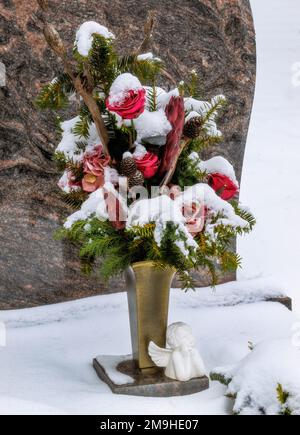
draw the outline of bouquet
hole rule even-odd
[[[126,55],[117,53],[114,35],[105,27],[95,22],[86,22],[78,29],[71,60],[59,36],[51,25],[47,25],[44,33],[49,44],[63,61],[64,71],[41,90],[37,103],[40,108],[62,109],[74,105],[79,115],[60,124],[61,140],[55,152],[54,157],[62,174],[58,184],[65,199],[75,210],[66,220],[58,235],[78,244],[84,270],[88,272],[99,266],[101,274],[105,280],[123,271],[132,263],[149,260],[154,261],[158,267],[170,266],[176,269],[185,289],[195,287],[190,271],[201,268],[209,268],[213,286],[217,280],[216,269],[235,270],[242,262],[232,247],[235,236],[251,231],[255,221],[249,210],[241,206],[237,199],[239,187],[233,167],[224,157],[216,156],[204,161],[201,157],[202,152],[215,143],[222,141],[222,135],[216,123],[226,104],[226,98],[220,94],[206,102],[201,95],[198,74],[193,69],[185,81],[177,82],[166,70],[163,61],[152,53],[146,51],[152,36],[153,20],[152,15],[145,25],[145,38],[138,50]]]

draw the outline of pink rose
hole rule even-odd
[[[124,94],[124,98],[119,103],[111,102],[111,97],[107,98],[106,102],[106,106],[109,111],[117,114],[123,118],[121,119],[130,119],[128,120],[134,119],[140,116],[144,112],[146,101],[146,90],[142,88],[138,90],[132,90],[128,91]]]
[[[191,235],[194,237],[201,232],[204,228],[206,217],[207,212],[206,208],[203,204],[199,204],[199,203],[194,202],[191,204],[184,204],[183,209],[182,211],[185,218],[186,218],[187,228]]]
[[[103,152],[102,145],[100,145],[95,148],[93,152],[86,155],[83,160],[83,168],[84,176],[82,182],[82,186],[83,190],[89,193],[93,192],[104,185],[105,181],[104,169],[108,166],[110,162],[110,158],[104,155]]]
[[[153,177],[157,172],[159,167],[159,159],[157,155],[153,153],[149,152],[147,152],[144,157],[143,157],[139,159],[135,158],[136,165],[138,170],[141,171],[144,176],[145,179],[149,179]]]

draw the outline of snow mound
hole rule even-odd
[[[228,384],[227,395],[235,397],[234,413],[243,415],[281,415],[287,413],[294,415],[300,415],[300,350],[293,346],[292,340],[274,340],[263,342],[256,346],[252,352],[237,364],[213,370],[211,375],[212,379],[220,379],[223,384]],[[279,398],[279,393],[281,389],[285,398]]]
[[[137,141],[141,142],[144,140],[159,145],[165,145],[166,141],[166,137],[168,133],[173,129],[167,118],[164,110],[160,109],[160,110],[153,112],[146,110],[134,121],[134,123],[137,133]]]
[[[64,225],[65,229],[70,229],[77,221],[89,219],[92,215],[99,211],[98,215],[102,217],[104,220],[108,219],[108,214],[106,208],[103,189],[101,188],[90,194],[87,200],[82,204],[81,209],[69,216],[66,221]],[[101,209],[101,214],[100,212]]]
[[[219,173],[224,175],[228,177],[230,179],[238,186],[239,184],[236,177],[234,168],[230,162],[221,156],[217,156],[205,161],[201,161],[198,166],[198,167],[201,172],[205,172],[209,174]]]
[[[137,56],[137,60],[140,61],[148,61],[161,62],[161,59],[157,57],[156,58],[152,52],[147,52],[149,53],[144,53]]]
[[[208,184],[199,183],[185,190],[175,201],[179,207],[183,207],[185,203],[189,203],[198,202],[204,204],[210,210],[216,213],[222,213],[225,217],[222,219],[218,219],[218,224],[229,225],[233,227],[238,227],[245,228],[249,225],[245,220],[235,214],[233,207],[227,202],[221,199]],[[208,224],[205,231],[213,233],[213,225]]]
[[[62,139],[57,148],[55,152],[61,152],[65,155],[68,160],[72,160],[75,162],[81,161],[85,153],[89,153],[93,151],[95,147],[101,143],[95,124],[93,122],[89,127],[89,136],[87,140],[84,140],[83,138],[76,135],[73,130],[78,121],[80,121],[80,117],[78,116],[69,120],[68,120],[61,123],[62,135]],[[86,146],[85,151],[78,148],[78,142],[85,142]]]
[[[199,308],[228,307],[243,304],[248,304],[283,298],[287,297],[284,290],[278,283],[271,279],[260,278],[249,280],[228,282],[224,284],[217,285],[213,291],[211,287],[199,288],[194,292],[190,292],[188,296],[176,293],[176,301],[182,305],[192,308]]]
[[[219,109],[223,106],[226,101],[225,95],[217,95],[210,100],[212,101],[201,101],[191,97],[185,99],[185,109],[188,114],[186,118],[186,122],[190,120],[195,117],[202,116],[200,117],[206,118],[204,125],[207,135],[213,137],[222,137],[222,133],[217,129],[216,119],[218,115]]]
[[[106,39],[115,39],[115,35],[108,30],[105,26],[101,25],[93,21],[89,21],[82,24],[76,33],[75,46],[80,54],[85,57],[88,56],[89,52],[92,47],[93,39],[93,35],[96,34],[103,36]]]

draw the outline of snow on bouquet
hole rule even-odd
[[[255,222],[251,213],[236,201],[239,187],[232,165],[220,155],[203,162],[201,152],[209,146],[222,140],[216,121],[227,100],[221,94],[208,101],[202,101],[198,95],[198,73],[193,70],[187,80],[178,83],[166,70],[162,60],[146,50],[151,37],[153,22],[151,15],[145,26],[145,39],[139,48],[129,55],[118,55],[114,46],[115,36],[105,27],[95,22],[86,22],[77,31],[72,60],[68,58],[67,51],[54,28],[47,24],[44,33],[47,41],[63,62],[64,72],[43,88],[37,100],[39,108],[61,109],[77,104],[78,116],[61,124],[62,139],[54,155],[62,174],[59,185],[67,202],[77,210],[68,217],[59,235],[80,245],[80,255],[85,270],[90,272],[96,265],[105,279],[121,272],[135,262],[150,260],[156,262],[159,267],[172,266],[177,270],[184,288],[192,288],[194,284],[189,272],[194,269],[208,268],[212,276],[212,284],[216,283],[218,270],[235,270],[242,261],[232,248],[235,235],[250,232]],[[157,87],[162,83],[170,83],[173,89]]]

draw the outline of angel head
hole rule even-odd
[[[183,322],[177,322],[169,326],[167,330],[167,342],[170,348],[173,349],[182,346],[186,347],[190,349],[195,346],[195,340],[193,336],[191,327]]]

